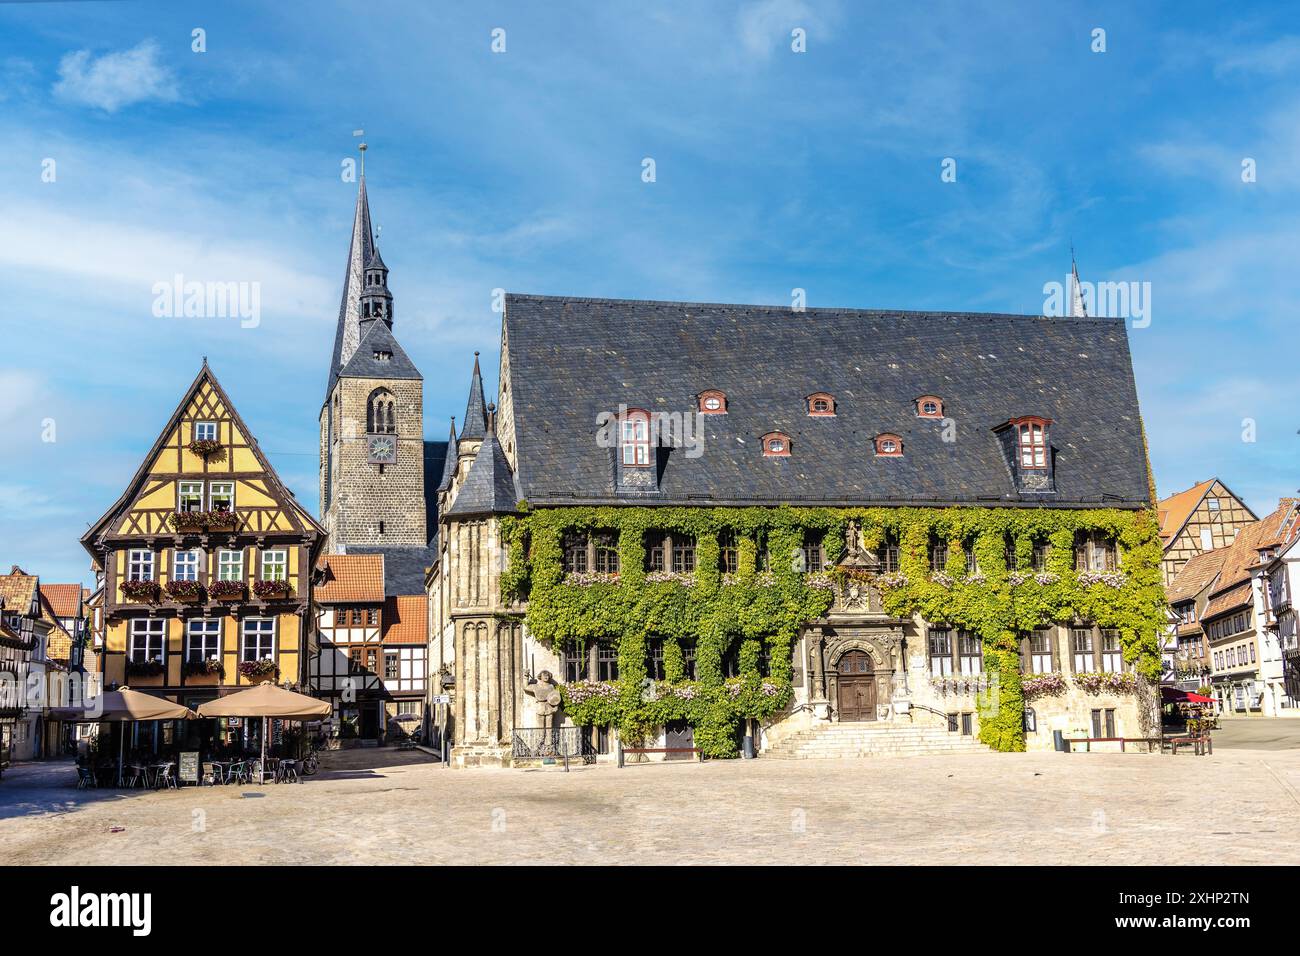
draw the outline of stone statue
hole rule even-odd
[[[524,686],[525,693],[533,697],[537,703],[537,711],[542,720],[543,726],[548,729],[554,726],[562,704],[562,697],[553,680],[553,675],[547,670],[543,670],[533,679]]]

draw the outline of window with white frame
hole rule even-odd
[[[262,552],[262,571],[261,576],[263,580],[274,581],[282,581],[287,580],[287,551],[283,549],[273,549]]]
[[[930,629],[928,637],[931,672],[932,676],[946,677],[952,675],[952,637],[950,629]]]
[[[217,423],[213,421],[196,421],[194,424],[194,440],[217,440]]]
[[[1073,628],[1070,633],[1073,673],[1086,673],[1093,671],[1093,637],[1091,628]]]
[[[960,669],[961,674],[967,676],[978,675],[982,673],[982,642],[978,635],[961,629],[958,633],[958,650]]]
[[[145,549],[131,549],[128,555],[127,579],[133,581],[154,581],[155,556],[152,551]]]
[[[397,715],[418,715],[420,711],[420,702],[413,700],[396,701]]]
[[[1101,634],[1101,671],[1109,673],[1119,673],[1123,668],[1122,651],[1120,641],[1120,635],[1118,629],[1102,629]]]
[[[202,662],[220,656],[221,619],[192,619],[187,622],[186,633],[186,661],[192,663]]]
[[[166,621],[162,619],[135,619],[131,621],[130,632],[129,659],[134,662],[144,662],[163,659],[165,647],[165,635]]]
[[[180,481],[178,485],[178,512],[193,512],[202,511],[204,504],[203,483],[199,481]]]
[[[174,553],[173,572],[173,580],[180,581],[197,581],[199,576],[200,554],[199,550],[178,550]]]
[[[1031,674],[1043,674],[1052,672],[1054,668],[1053,656],[1051,643],[1052,637],[1051,631],[1046,629],[1032,631],[1029,637],[1029,651]]]
[[[225,581],[242,581],[244,577],[243,570],[244,554],[242,550],[221,550],[218,554],[218,580]]]
[[[275,646],[275,619],[249,618],[242,621],[241,661],[255,661],[274,656]]]
[[[230,511],[234,510],[234,481],[212,481],[209,486],[209,506],[210,510]]]

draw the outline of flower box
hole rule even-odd
[[[242,581],[224,580],[211,582],[207,589],[210,597],[215,600],[222,601],[235,601],[244,599],[246,594],[246,586]]]
[[[1026,699],[1047,695],[1057,695],[1063,693],[1066,688],[1066,682],[1064,676],[1058,672],[1049,672],[1023,676],[1021,682],[1022,694]]]
[[[119,586],[123,596],[130,600],[152,603],[157,601],[159,594],[159,586],[157,582],[151,581],[128,580],[121,582]]]
[[[272,599],[285,597],[291,589],[288,580],[258,580],[253,583],[253,592],[259,599]]]
[[[219,658],[213,657],[204,660],[196,661],[186,661],[182,666],[182,673],[188,677],[214,676],[224,678],[225,674],[224,667]]]
[[[178,602],[187,603],[193,603],[198,601],[201,595],[202,589],[198,581],[184,580],[172,580],[167,582],[164,588],[169,597]]]
[[[1080,673],[1073,675],[1074,682],[1087,693],[1096,695],[1104,693],[1125,694],[1134,692],[1137,687],[1136,673],[1129,671],[1122,672],[1092,672]]]
[[[127,659],[126,664],[126,673],[128,677],[152,677],[161,676],[165,670],[165,666],[161,660],[155,658],[148,660],[137,660]]]
[[[230,530],[236,528],[237,517],[234,512],[226,508],[216,508],[207,512],[207,527],[212,530]]]
[[[279,667],[272,658],[264,658],[259,660],[240,662],[238,666],[240,675],[251,682],[259,682],[274,679],[279,675]]]
[[[189,450],[194,454],[205,458],[216,453],[222,449],[222,443],[216,439],[195,439],[190,442],[188,446]]]

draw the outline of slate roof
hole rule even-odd
[[[387,323],[379,319],[370,319],[362,322],[360,343],[351,358],[338,373],[338,377],[422,380],[421,374],[397,341]],[[392,357],[384,362],[375,358],[375,351],[390,352]]]
[[[483,438],[486,432],[487,415],[478,354],[476,350],[466,414],[459,437],[462,440],[478,440]]]
[[[454,417],[451,422],[451,429],[450,438],[444,450],[440,481],[435,490],[434,499],[436,503],[436,492],[444,491],[449,489],[457,470],[459,456],[458,451]],[[428,462],[426,457],[426,481],[431,473],[428,467]],[[431,522],[431,526],[435,523]]]
[[[1018,415],[1050,417],[1057,492],[1046,506],[1142,507],[1149,503],[1148,473],[1126,330],[1122,320],[983,314],[813,309],[798,314],[784,307],[594,299],[508,294],[503,329],[511,375],[520,493],[532,504],[612,503],[627,500],[615,495],[611,452],[596,445],[597,417],[624,404],[659,412],[693,412],[699,391],[718,388],[727,394],[728,414],[704,416],[705,452],[691,459],[679,447],[664,455],[658,496],[637,498],[634,503],[725,504],[799,503],[1040,505],[1039,496],[1019,497],[993,428]],[[922,395],[938,395],[957,429],[957,441],[943,441],[942,422],[917,418],[914,402]],[[792,436],[790,458],[763,458],[758,438],[775,430]],[[816,391],[830,392],[838,405],[834,417],[808,417],[804,399]],[[904,456],[877,459],[871,439],[886,431],[903,437]]]
[[[427,596],[423,594],[395,596],[388,598],[385,603],[382,618],[383,626],[382,643],[387,644],[425,644],[427,640],[428,621],[427,612]]]
[[[464,481],[447,514],[451,516],[465,516],[514,513],[521,496],[502,449],[493,431],[489,430],[472,463]]]
[[[425,594],[424,571],[436,561],[436,554],[430,547],[406,546],[350,546],[348,548],[348,555],[370,554],[383,556],[384,566],[384,597]]]
[[[439,477],[444,475],[446,462],[449,457],[449,443],[440,441],[426,441],[424,443],[424,504],[426,512],[426,530],[431,540],[436,534],[438,515],[438,493],[441,488]]]
[[[385,597],[384,588],[384,557],[379,554],[331,554],[323,557],[320,562],[320,580],[313,588],[313,595],[317,602],[329,604],[342,603],[382,603]]]
[[[360,179],[347,264],[325,399],[326,404],[343,367],[352,356],[348,354],[347,343],[350,337],[356,334],[354,328],[359,322],[360,309],[359,302],[364,279],[364,266],[375,250],[365,179],[363,174]]]

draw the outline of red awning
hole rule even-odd
[[[1162,699],[1166,702],[1207,703],[1214,703],[1214,699],[1209,697],[1192,692],[1183,691],[1176,688],[1168,687],[1162,687],[1161,690]]]

